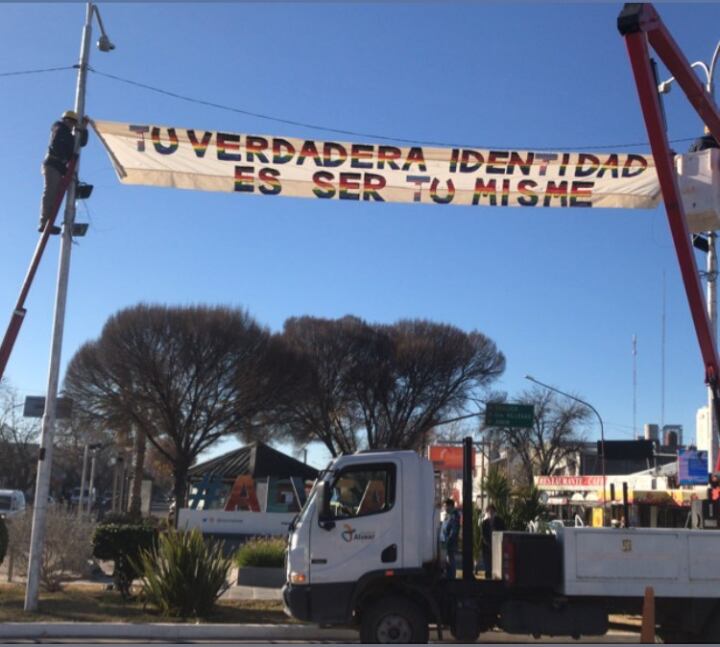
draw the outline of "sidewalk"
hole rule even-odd
[[[332,628],[324,629],[316,625],[238,624],[187,624],[153,623],[134,624],[128,623],[76,623],[58,622],[56,623],[8,623],[0,624],[0,639],[17,639],[30,640],[53,639],[96,639],[131,640],[136,639],[169,641],[216,640],[301,641],[358,642],[358,632],[353,630]]]

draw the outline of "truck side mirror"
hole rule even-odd
[[[333,521],[330,509],[330,491],[327,482],[321,481],[317,486],[318,516],[318,520],[320,527],[328,531],[335,527],[335,522]]]

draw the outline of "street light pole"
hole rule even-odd
[[[57,283],[46,400],[42,424],[33,513],[28,572],[24,607],[25,611],[36,611],[38,604],[40,569],[45,535],[49,487],[51,473],[57,397],[65,315],[68,287],[73,228],[75,217],[75,202],[77,183],[77,172],[79,167],[80,133],[78,128],[75,134],[76,175],[71,181],[67,190]],[[103,51],[109,51],[114,48],[105,34],[97,8],[89,1],[86,6],[86,18],[82,34],[74,108],[77,115],[78,125],[82,125],[84,116],[86,83],[93,15],[98,17],[102,34],[97,46]]]
[[[605,522],[606,492],[606,457],[605,446],[604,427],[602,419],[597,409],[587,402],[547,384],[544,383],[529,375],[525,375],[525,378],[549,390],[560,394],[584,405],[594,412],[598,419],[600,425],[601,445],[602,455],[601,462],[602,484],[603,526]]]
[[[713,340],[717,339],[717,272],[716,232],[710,230],[707,234],[708,245],[706,278],[707,282],[707,307]],[[709,386],[707,390],[708,398],[708,406],[709,446],[708,467],[710,472],[714,472],[717,459],[718,449],[718,438],[714,391]]]
[[[88,456],[88,451],[89,451],[87,439],[86,440],[83,452],[83,457],[81,474],[80,491],[80,495],[77,512],[78,519],[80,519],[82,515],[83,507],[82,501],[83,499],[83,495],[86,485],[87,466]]]
[[[93,506],[95,502],[94,487],[97,451],[103,446],[98,443],[95,444],[91,445],[91,462],[88,493],[88,514],[91,519],[93,518]]]

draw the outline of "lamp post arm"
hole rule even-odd
[[[718,42],[714,51],[708,73],[708,90],[714,101],[714,75],[715,69],[718,59],[720,55],[720,42]]]
[[[602,483],[603,525],[604,521],[606,500],[606,465],[605,448],[604,427],[602,419],[596,408],[589,403],[581,399],[542,382],[527,374],[525,378],[543,387],[567,397],[584,405],[594,412],[597,417],[600,424],[600,429],[602,456],[601,462]]]
[[[586,406],[591,410],[592,410],[597,417],[601,428],[601,433],[604,428],[602,419],[596,408],[589,403],[577,397],[541,382],[531,376],[526,376],[527,379],[541,386],[578,402]]]
[[[699,67],[703,69],[706,75],[706,87],[711,94],[712,84],[712,71],[713,63],[710,68],[702,61],[696,61],[691,64],[691,68]],[[661,94],[669,91],[672,84],[676,79],[675,76],[672,76],[658,85],[658,90]],[[718,47],[720,47],[720,43],[718,43]],[[716,56],[718,51],[716,48]]]
[[[106,35],[106,34],[100,13],[96,5],[92,5],[92,9],[95,16],[98,22],[99,27],[102,35]]]

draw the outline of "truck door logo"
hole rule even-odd
[[[622,551],[625,552],[631,552],[632,550],[632,541],[629,539],[623,539],[622,542]]]
[[[353,527],[348,524],[342,524],[345,529],[341,534],[341,536],[344,541],[349,543],[353,541],[369,541],[374,539],[375,533],[371,531],[360,532],[356,531]]]

